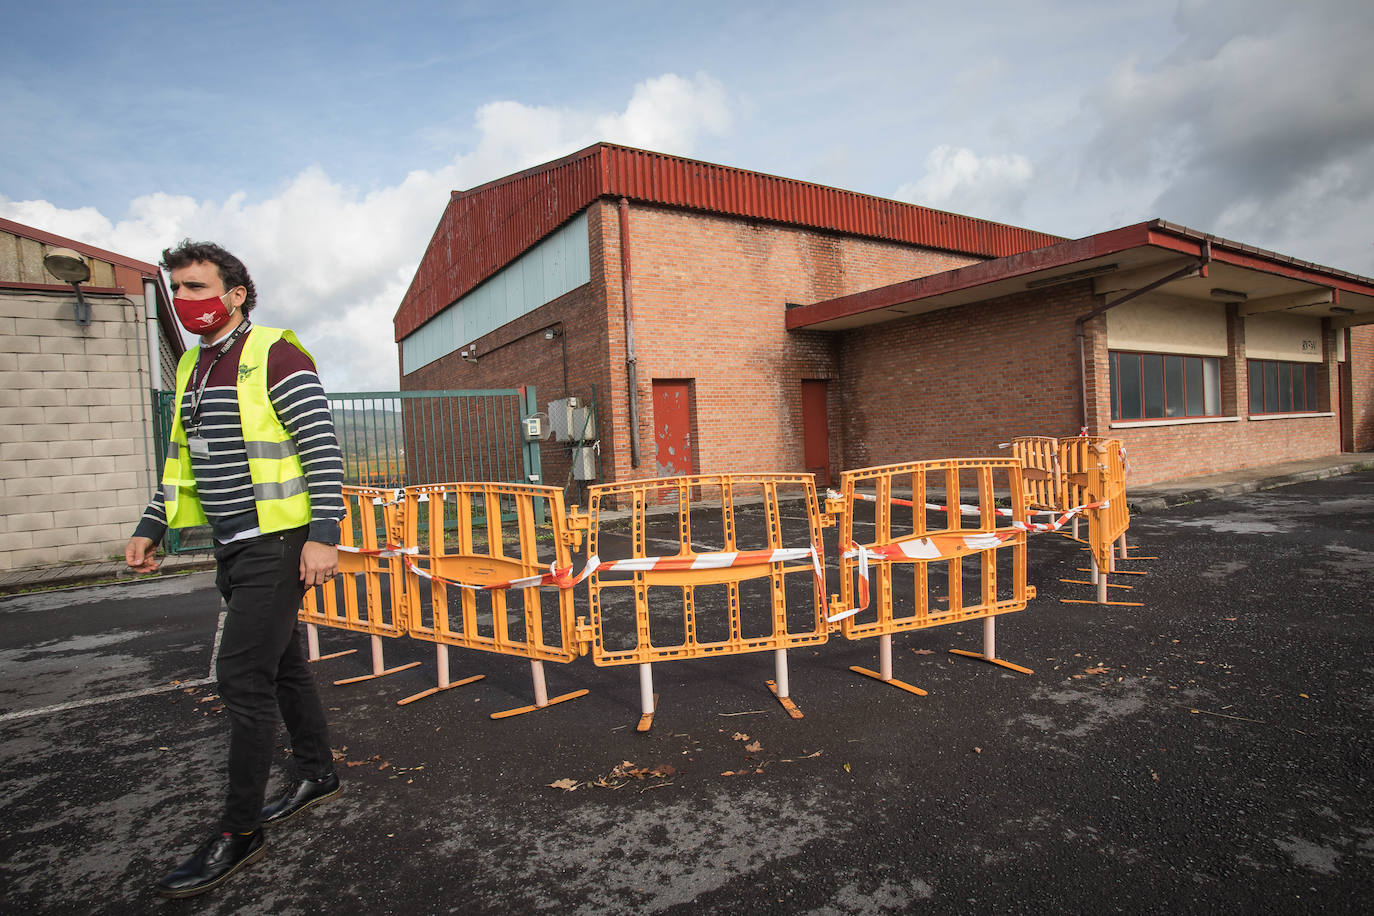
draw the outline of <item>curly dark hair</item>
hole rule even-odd
[[[245,265],[229,251],[212,242],[197,242],[186,238],[176,248],[166,249],[162,252],[161,265],[169,271],[181,268],[197,262],[207,262],[215,264],[226,291],[238,286],[244,287],[247,295],[241,309],[246,316],[256,305],[256,290]]]

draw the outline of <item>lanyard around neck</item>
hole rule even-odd
[[[190,428],[198,429],[201,404],[212,370],[217,363],[251,327],[250,323],[246,318],[223,342],[214,356],[206,367],[202,379],[200,369],[200,361],[198,357],[190,382],[192,400],[190,416]]]

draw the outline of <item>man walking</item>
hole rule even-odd
[[[306,588],[328,582],[336,575],[339,522],[343,516],[342,461],[329,409],[313,360],[291,331],[252,325],[249,315],[257,301],[254,286],[243,263],[219,245],[187,241],[162,253],[179,320],[201,343],[184,354],[177,371],[176,407],[161,483],[126,548],[126,564],[140,572],[155,571],[154,549],[167,529],[209,524],[215,543],[217,583],[227,607],[216,663],[220,695],[229,713],[228,790],[223,813],[212,835],[155,887],[163,897],[185,897],[211,890],[265,852],[262,824],[276,823],[339,792],[324,713],[301,644],[295,618]],[[279,719],[286,724],[297,774],[278,799],[263,806]]]

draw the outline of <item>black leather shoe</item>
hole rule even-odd
[[[261,813],[261,824],[274,824],[281,823],[300,811],[340,794],[341,786],[337,774],[332,773],[322,779],[297,779],[288,784],[283,793],[277,800],[265,806]]]
[[[260,859],[265,851],[264,832],[260,829],[248,835],[217,833],[199,847],[192,856],[156,884],[155,889],[160,896],[171,898],[189,897],[212,890],[240,869]]]

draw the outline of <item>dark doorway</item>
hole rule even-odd
[[[802,379],[802,423],[803,427],[804,465],[806,472],[815,474],[817,489],[830,486],[830,462],[826,380]]]

